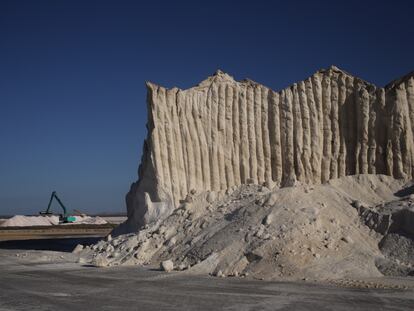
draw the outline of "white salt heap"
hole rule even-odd
[[[209,190],[215,192],[250,183],[282,186],[292,186],[297,182],[309,184],[318,184],[348,175],[363,174],[379,174],[390,175],[396,178],[411,179],[414,175],[414,72],[382,88],[376,86],[335,67],[320,70],[308,78],[277,92],[251,80],[236,81],[229,74],[219,71],[196,86],[184,90],[177,88],[170,89],[151,83],[147,83],[148,118],[147,122],[148,134],[144,144],[138,182],[133,183],[127,197],[128,221],[123,229],[124,233],[135,231],[144,225],[167,215],[193,190],[200,192]]]
[[[46,226],[59,225],[59,216],[51,215],[52,216],[47,215],[43,216],[30,216],[16,215],[11,218],[6,220],[0,224],[0,227],[25,227],[42,226]],[[104,219],[98,216],[94,217],[88,216],[75,216],[76,220],[72,223],[61,224],[63,225],[72,224],[83,224],[98,225],[108,223]]]
[[[74,224],[89,224],[94,225],[107,224],[107,221],[102,218],[98,216],[93,217],[89,216],[75,216],[76,220],[75,220]]]
[[[59,223],[59,216],[30,216],[16,215],[9,219],[8,219],[0,225],[2,227],[18,227],[39,226],[45,226],[58,225]]]
[[[163,269],[185,270],[189,273],[207,273],[219,276],[248,276],[273,279],[364,277],[386,275],[414,275],[414,262],[409,259],[414,252],[414,201],[407,196],[414,191],[403,184],[414,177],[414,72],[381,88],[334,67],[319,71],[306,79],[278,92],[250,80],[236,81],[226,73],[219,71],[196,86],[185,90],[177,88],[168,89],[148,82],[148,134],[144,144],[138,181],[132,184],[126,198],[128,220],[111,233],[115,238],[99,242],[91,251],[87,249],[80,255],[97,266],[130,265],[151,265],[156,268],[164,261]]]

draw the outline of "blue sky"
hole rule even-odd
[[[170,87],[175,86],[186,88],[196,84],[219,68],[238,79],[249,78],[277,90],[310,76],[317,70],[334,64],[350,73],[381,86],[413,69],[414,32],[413,5],[411,1],[340,1],[149,1],[84,1],[69,0],[37,1],[1,0],[0,5],[0,214],[35,213],[45,208],[51,191],[56,190],[68,208],[92,212],[121,212],[125,210],[124,197],[131,183],[136,180],[143,142],[146,135],[146,80]]]

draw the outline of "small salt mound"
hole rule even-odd
[[[106,221],[102,218],[98,216],[94,217],[88,216],[75,216],[76,219],[74,223],[77,224],[89,224],[94,225],[107,224],[107,221]]]
[[[6,220],[2,223],[0,223],[0,227],[17,227],[40,226],[47,226],[58,225],[60,224],[59,220],[59,216],[51,215],[53,216],[29,216],[18,215]],[[83,224],[96,225],[107,224],[107,221],[100,217],[82,216],[75,216],[75,222],[66,224]]]
[[[55,225],[59,224],[59,217],[57,216],[30,216],[16,215],[0,224],[1,227],[16,227],[37,226],[48,226]]]

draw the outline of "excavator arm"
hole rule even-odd
[[[73,222],[76,220],[75,217],[67,215],[67,210],[66,208],[59,198],[56,193],[56,191],[53,191],[50,198],[47,209],[44,212],[40,212],[41,215],[51,215],[52,213],[50,210],[53,199],[55,199],[59,204],[63,210],[63,214],[62,214],[61,218],[63,221],[64,222]]]

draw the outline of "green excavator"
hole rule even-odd
[[[50,198],[48,206],[46,211],[43,211],[39,213],[42,215],[51,215],[53,214],[50,210],[53,199],[55,199],[59,204],[63,210],[63,214],[60,214],[60,221],[64,223],[72,223],[76,221],[76,218],[73,216],[68,215],[66,207],[63,204],[59,198],[56,193],[56,191],[53,191]]]

